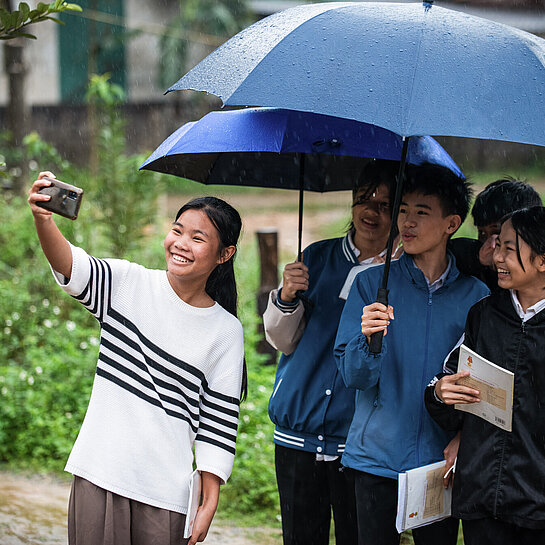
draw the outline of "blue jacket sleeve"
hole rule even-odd
[[[374,386],[378,383],[382,363],[387,347],[384,338],[381,354],[375,355],[370,353],[366,337],[361,333],[361,319],[363,307],[373,302],[365,276],[366,271],[362,271],[355,279],[343,310],[336,337],[334,352],[336,362],[344,382],[347,387],[365,390]]]

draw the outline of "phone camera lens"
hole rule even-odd
[[[71,199],[75,200],[77,197],[77,193],[73,191],[69,191],[68,193],[68,197]]]

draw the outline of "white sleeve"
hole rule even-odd
[[[66,278],[57,271],[52,269],[53,275],[56,281],[61,288],[80,302],[101,322],[111,303],[112,296],[115,290],[115,285],[119,286],[119,280],[125,276],[131,264],[127,261],[114,259],[110,260],[100,259],[90,256],[82,249],[70,244],[72,255],[72,267],[70,279],[66,282]]]
[[[267,307],[263,316],[263,322],[266,339],[272,346],[286,355],[292,353],[296,348],[304,332],[306,326],[306,322],[304,316],[305,312],[303,304],[300,300],[294,310],[290,312],[283,312],[275,303],[277,296],[278,290],[272,290],[269,295],[269,299]]]
[[[199,412],[199,426],[195,441],[195,455],[197,470],[210,472],[220,477],[223,484],[227,481],[231,473],[233,465],[235,452],[241,389],[244,349],[242,327],[237,319],[238,327],[228,335],[231,340],[221,359],[215,367],[215,371],[207,380],[203,380],[203,390],[201,394]]]

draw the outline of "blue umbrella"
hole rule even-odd
[[[233,37],[206,58],[167,91],[186,89],[204,91],[220,97],[225,105],[267,106],[300,110],[357,120],[386,128],[405,137],[391,222],[396,223],[401,195],[403,174],[409,138],[416,135],[442,135],[491,139],[545,145],[545,40],[511,27],[480,18],[434,6],[432,1],[419,3],[333,2],[298,6],[265,18]],[[390,234],[382,285],[376,300],[387,304],[387,284],[394,237]],[[378,352],[381,346],[371,344],[371,351]]]
[[[213,111],[198,121],[186,123],[166,139],[139,168],[176,175],[207,184],[219,184],[296,189],[300,191],[299,240],[298,254],[301,250],[303,190],[320,192],[351,189],[362,168],[364,158],[375,158],[398,161],[402,151],[402,137],[388,130],[368,124],[346,119],[297,111],[269,108],[250,108],[228,111]],[[406,159],[410,164],[435,163],[446,167],[459,175],[463,175],[447,152],[430,136],[421,136],[411,139]]]
[[[267,17],[239,33],[212,53],[168,90],[190,89],[208,92],[220,97],[225,105],[267,106],[306,111],[357,120],[386,128],[402,136],[425,135],[447,135],[502,140],[545,145],[545,40],[508,26],[425,3],[332,2],[298,6]]]

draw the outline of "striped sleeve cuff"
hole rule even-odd
[[[278,308],[283,312],[291,313],[296,309],[299,303],[299,298],[294,299],[294,301],[290,302],[283,301],[280,296],[281,290],[278,290],[277,296],[274,302],[276,307]]]

